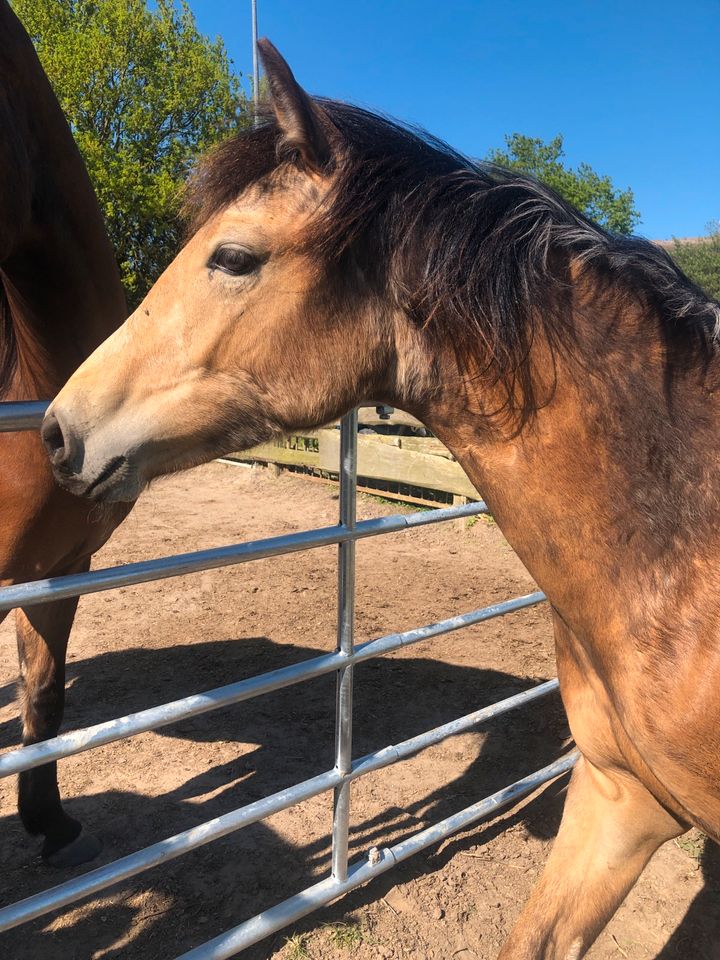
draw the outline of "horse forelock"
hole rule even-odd
[[[568,305],[575,277],[582,275],[585,286],[596,284],[600,294],[641,305],[673,347],[706,354],[715,350],[720,326],[720,306],[684,275],[665,250],[642,238],[615,236],[591,221],[548,187],[531,178],[494,165],[471,161],[431,135],[339,101],[316,99],[316,104],[337,132],[338,153],[327,196],[308,226],[305,245],[317,255],[333,261],[353,247],[369,277],[374,274],[386,291],[392,289],[409,317],[430,337],[452,342],[460,353],[475,358],[473,366],[507,387],[509,402],[528,414],[535,406],[529,351],[538,333],[555,349],[571,349],[574,340],[573,317]],[[236,199],[251,185],[273,180],[267,176],[286,161],[276,123],[268,119],[221,145],[202,162],[190,182],[186,204],[194,229]]]
[[[277,127],[269,118],[265,118],[258,126],[240,131],[237,135],[221,143],[202,159],[190,176],[186,185],[183,210],[190,231],[194,232],[202,226],[212,217],[231,204],[249,187],[260,182],[278,167],[277,144],[279,136]]]

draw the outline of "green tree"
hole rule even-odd
[[[630,189],[622,191],[615,188],[609,177],[597,174],[589,164],[581,163],[575,170],[564,163],[563,137],[559,135],[548,142],[516,133],[505,137],[505,148],[492,150],[488,156],[488,160],[505,167],[529,174],[552,188],[591,219],[614,233],[628,235],[639,220],[639,214],[635,207],[633,194]]]
[[[137,304],[177,251],[181,230],[178,215],[183,181],[194,158],[248,120],[247,102],[220,38],[212,40],[200,33],[186,1],[158,0],[151,11],[144,0],[10,0],[36,46],[41,61],[69,121],[101,203],[131,306]]]
[[[720,222],[716,222],[710,224],[708,228],[708,236],[691,242],[674,239],[672,248],[668,251],[683,271],[702,288],[712,298],[720,301]]]

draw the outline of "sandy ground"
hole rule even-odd
[[[84,598],[71,643],[66,729],[93,723],[295,662],[334,647],[336,548],[325,549]],[[60,783],[70,811],[104,839],[103,863],[332,767],[334,679],[325,678],[61,762]],[[543,865],[561,814],[565,783],[561,780],[514,809],[424,853],[354,894],[245,952],[251,960],[406,958],[422,960],[493,960]],[[98,899],[0,936],[2,960],[168,960],[303,888],[329,868],[330,796],[324,795],[112,889]],[[361,665],[356,676],[355,756],[407,737],[549,678],[555,671],[547,610],[534,608]],[[544,764],[563,752],[568,732],[558,698],[551,698],[356,782],[352,792],[352,856],[411,834]],[[425,623],[531,590],[534,584],[492,523],[446,524],[359,543],[357,640]],[[333,488],[288,475],[214,464],[163,482],[150,491],[95,562],[101,566],[335,523],[338,499]],[[589,955],[592,960],[717,960],[720,956],[720,856],[696,834],[663,848]],[[10,902],[68,878],[40,863],[36,841],[25,836],[14,813],[14,783],[0,781],[2,903]],[[4,653],[0,683],[0,747],[17,744],[14,638],[10,622],[0,629]],[[398,507],[361,496],[361,517],[396,512]]]

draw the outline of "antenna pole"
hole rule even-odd
[[[259,73],[258,50],[257,42],[258,38],[257,13],[257,0],[251,0],[252,18],[252,41],[253,63],[253,100],[254,122],[257,126],[258,121],[259,101]]]

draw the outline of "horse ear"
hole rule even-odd
[[[268,83],[271,102],[281,132],[284,145],[296,151],[304,165],[321,173],[331,161],[332,153],[329,141],[324,131],[319,111],[305,91],[300,87],[287,63],[272,43],[264,37],[257,42]]]

